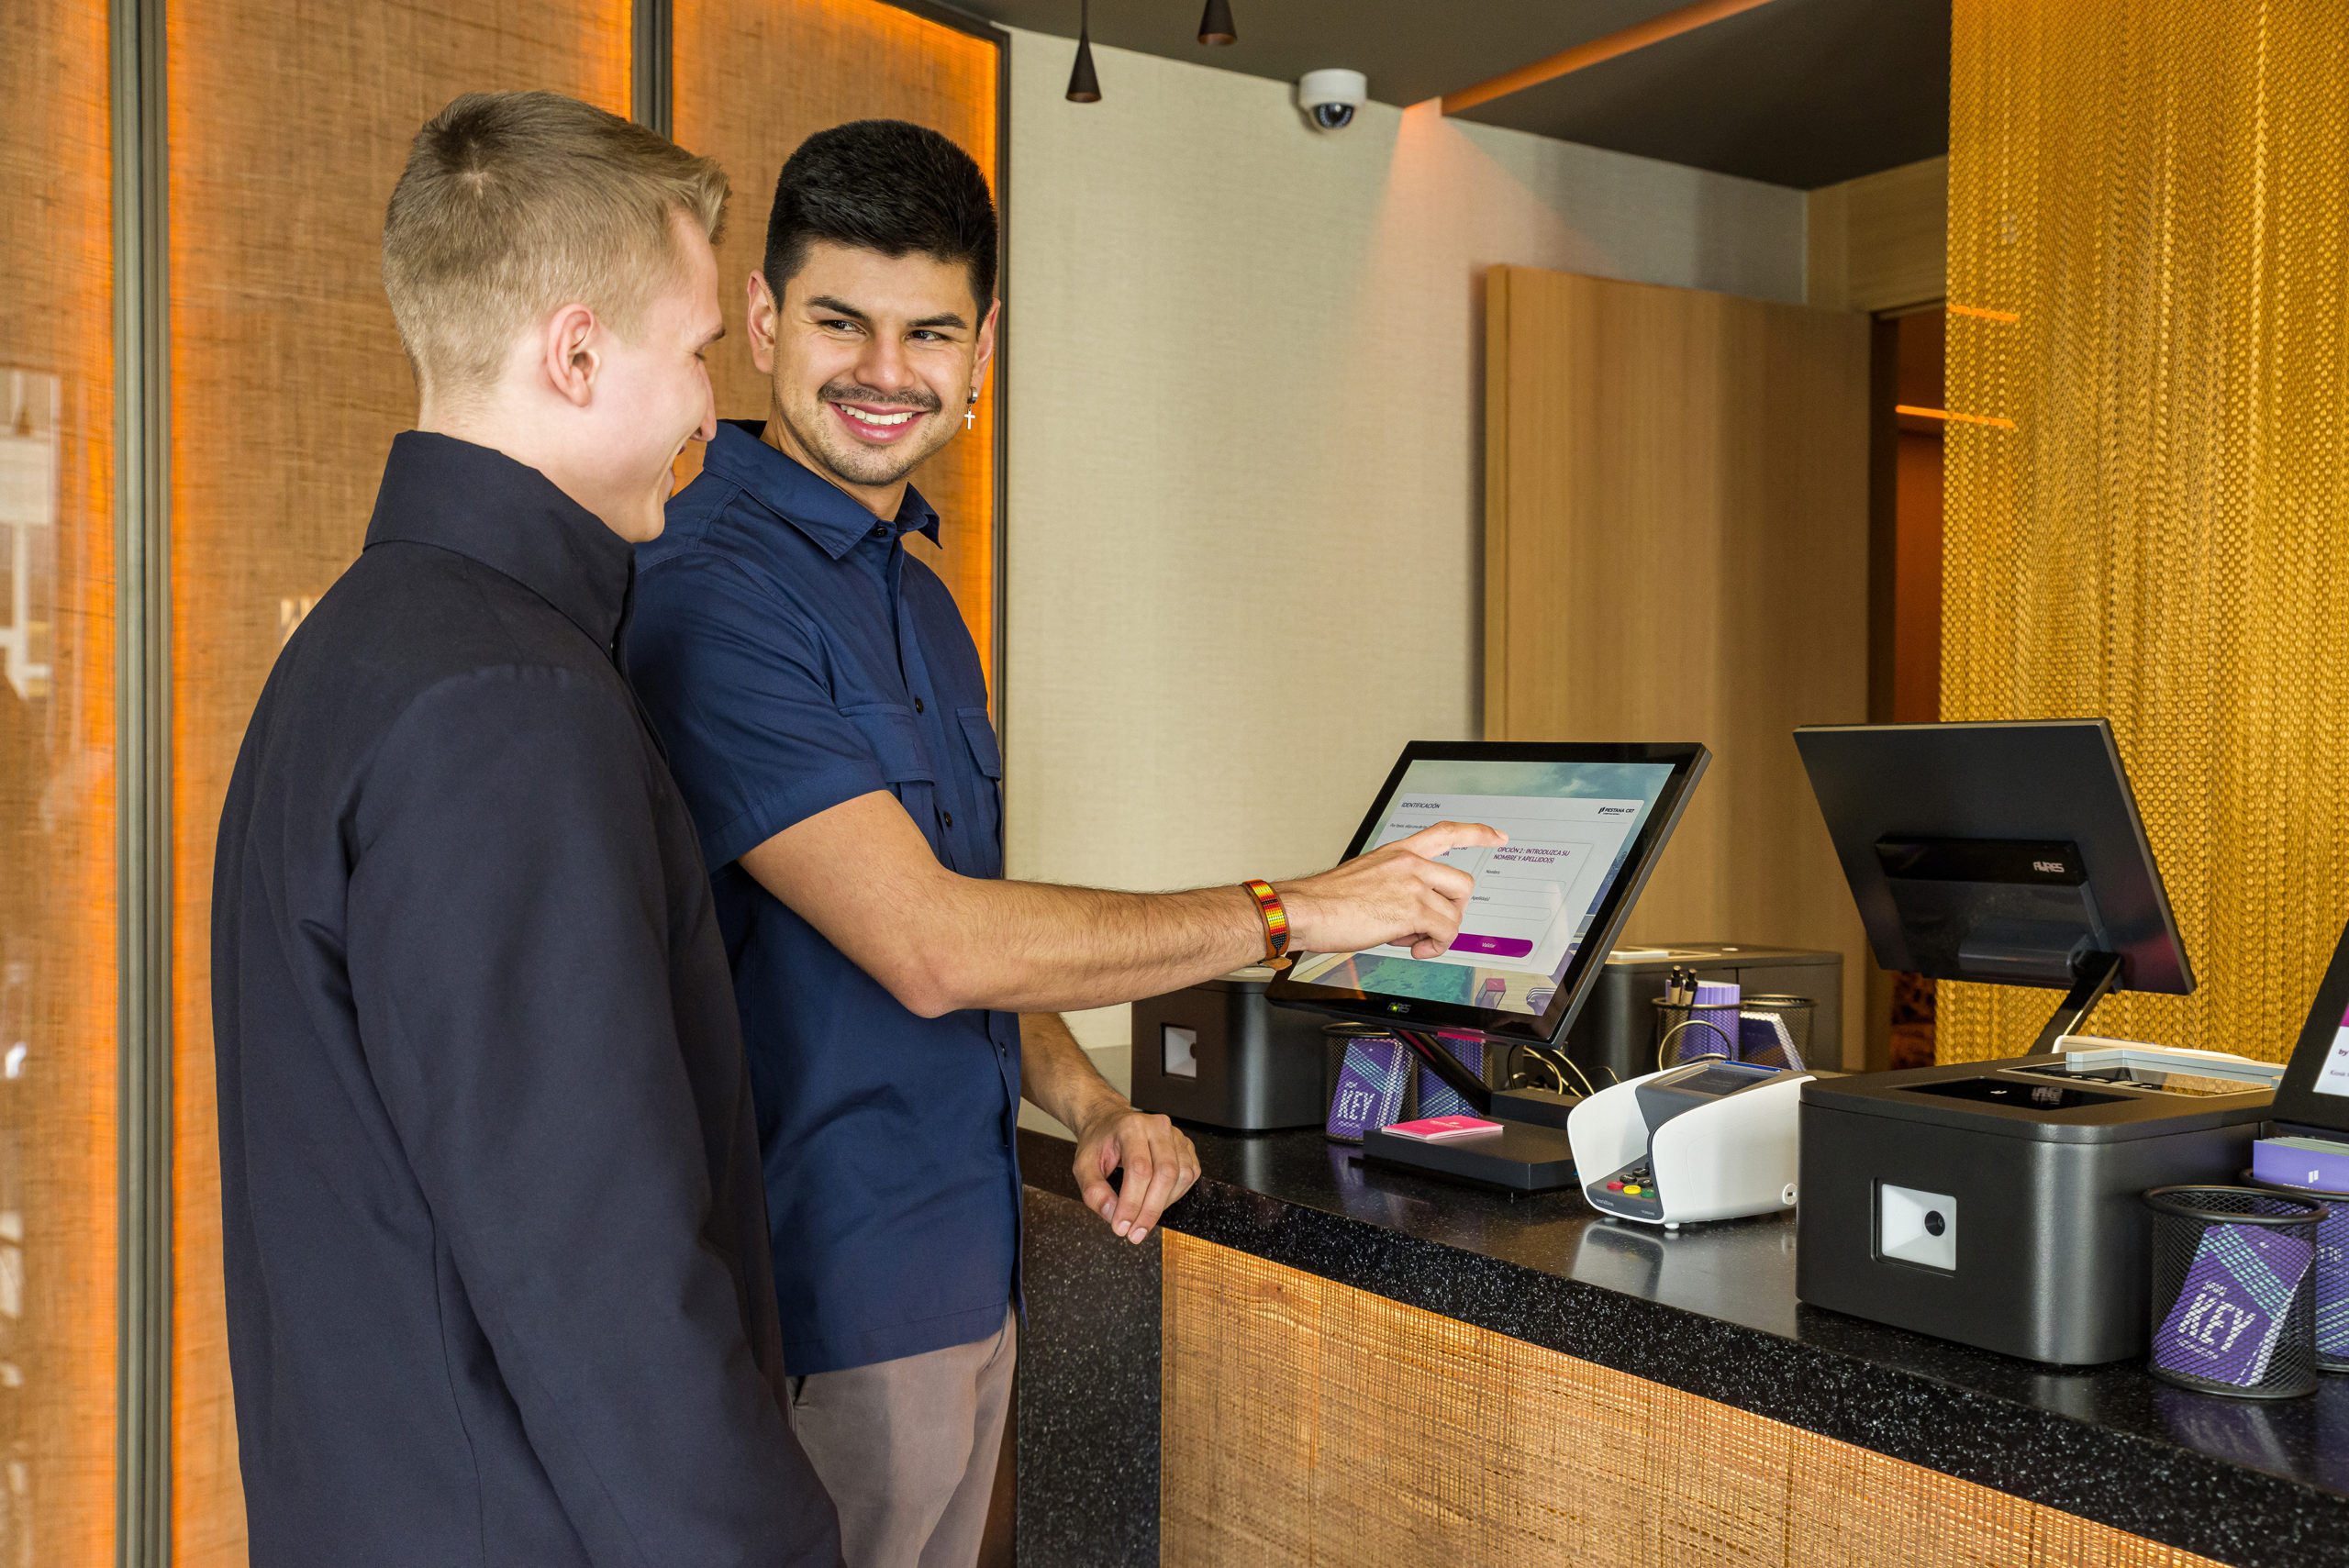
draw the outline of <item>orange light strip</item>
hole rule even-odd
[[[1699,0],[1572,48],[1475,85],[1444,95],[1441,103],[1445,115],[1456,114],[1766,4],[1769,0]]]
[[[1948,421],[1978,425],[2005,429],[2013,429],[2018,428],[2013,420],[1998,417],[1985,416],[1907,405],[1896,405],[1895,413]]]
[[[2014,324],[2020,321],[2019,313],[1954,304],[1945,305],[1946,311],[1952,315],[1974,317],[2007,324]]]

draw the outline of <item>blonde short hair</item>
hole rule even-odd
[[[382,261],[384,288],[420,387],[462,391],[493,383],[516,336],[558,305],[584,302],[613,329],[626,335],[658,286],[676,274],[674,214],[685,213],[716,243],[722,228],[729,183],[718,166],[650,130],[577,100],[543,91],[462,95],[419,130],[386,213]]]

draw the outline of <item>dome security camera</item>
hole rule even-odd
[[[1319,129],[1331,132],[1349,126],[1356,110],[1367,100],[1367,83],[1364,72],[1343,69],[1327,69],[1309,72],[1297,83],[1297,105]]]

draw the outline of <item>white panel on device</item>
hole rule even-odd
[[[1956,1269],[1957,1203],[1954,1196],[1885,1184],[1878,1187],[1878,1255],[1950,1273]]]

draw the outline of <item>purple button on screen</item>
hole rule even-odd
[[[1533,949],[1531,940],[1479,935],[1462,932],[1451,945],[1451,951],[1517,958],[1528,956]]]

